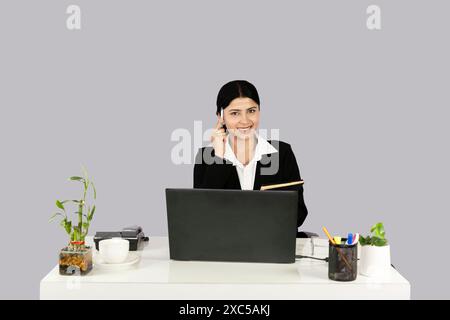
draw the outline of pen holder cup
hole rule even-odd
[[[354,281],[357,276],[357,244],[351,245],[342,244],[338,245],[335,245],[329,242],[329,256],[328,273],[329,279],[336,281]],[[343,238],[342,241],[344,244],[347,239]]]

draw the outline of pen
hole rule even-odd
[[[347,241],[346,244],[348,245],[352,245],[353,243],[353,237],[352,233],[349,233],[347,237]]]
[[[359,236],[360,238],[359,233],[356,233],[353,240],[352,245],[355,244],[357,244],[359,241]]]

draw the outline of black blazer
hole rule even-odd
[[[196,156],[194,168],[194,188],[219,189],[241,189],[239,178],[235,167],[230,161],[215,156],[213,147],[204,147],[200,148]],[[253,190],[260,190],[261,186],[265,185],[291,182],[301,180],[301,177],[295,156],[289,144],[281,141],[275,141],[268,140],[278,151],[278,155],[274,158],[271,154],[263,155],[261,160],[257,162],[254,185]],[[301,226],[307,217],[308,211],[305,205],[303,195],[303,185],[298,185],[276,190],[298,190],[298,218],[297,225]],[[275,164],[277,157],[279,162],[278,171],[274,174],[269,175],[265,174],[261,174],[261,169],[266,167],[266,170]]]

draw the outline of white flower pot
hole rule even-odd
[[[371,277],[375,277],[387,275],[390,271],[391,266],[390,251],[390,246],[388,245],[379,247],[370,245],[361,246],[360,257],[360,274]]]

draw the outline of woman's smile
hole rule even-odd
[[[252,126],[247,126],[243,127],[237,127],[238,131],[244,134],[251,132],[249,131],[254,127]]]

